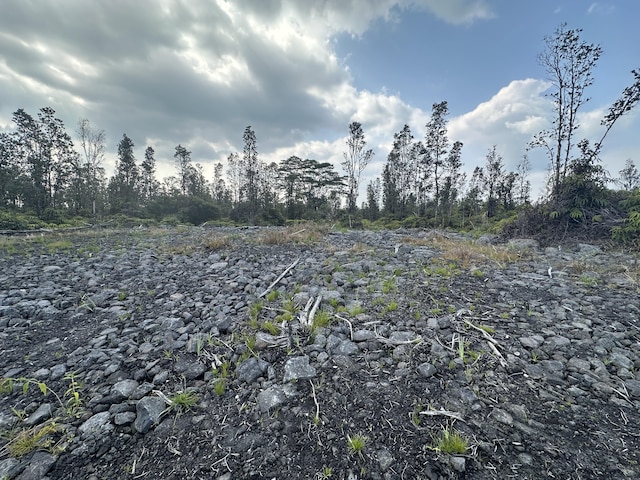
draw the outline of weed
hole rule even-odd
[[[363,309],[362,305],[356,304],[348,312],[350,315],[354,317],[365,312],[364,307]]]
[[[123,291],[122,291],[118,293],[118,301],[122,302],[123,301],[127,299],[127,293]]]
[[[420,413],[422,410],[422,406],[421,402],[418,400],[414,402],[414,408],[412,413],[411,414],[411,421],[416,427],[420,426],[421,422],[421,417]]]
[[[354,455],[358,454],[361,458],[364,450],[368,442],[368,437],[360,433],[359,433],[352,436],[348,435],[347,438],[347,447],[349,454]]]
[[[502,319],[507,319],[509,318],[509,314],[506,312],[504,312],[499,315],[499,317]]]
[[[266,297],[267,301],[272,302],[279,298],[280,294],[281,293],[277,290],[272,290],[272,291],[268,293]]]
[[[332,316],[328,312],[324,310],[318,310],[315,315],[312,322],[311,330],[313,331],[318,328],[322,328],[326,327],[330,324],[332,320]]]
[[[178,415],[191,410],[194,405],[198,402],[199,398],[197,394],[193,392],[189,391],[181,391],[169,398],[170,402],[170,409],[176,412]]]
[[[16,433],[11,435],[6,444],[0,450],[0,457],[5,452],[14,457],[20,458],[34,451],[39,450],[46,451],[53,454],[58,454],[64,449],[59,442],[54,441],[53,436],[65,431],[52,420],[51,420],[42,424],[22,430]]]
[[[479,328],[489,334],[491,334],[495,333],[495,329],[492,327],[484,325],[478,325],[478,329]]]
[[[94,312],[96,305],[93,301],[87,294],[83,294],[83,295],[80,300],[79,307],[80,308],[85,308],[90,312]]]
[[[468,439],[462,436],[462,435],[450,428],[444,428],[438,441],[437,450],[443,453],[450,454],[466,454],[468,447]]]
[[[65,392],[64,397],[66,400],[65,406],[67,413],[70,417],[79,418],[82,413],[82,408],[83,402],[80,396],[80,391],[82,388],[82,383],[78,381],[76,372],[70,372],[64,375],[65,380],[69,381],[68,389]]]
[[[389,278],[384,280],[382,286],[382,293],[387,294],[394,292],[394,294],[398,290],[395,277],[391,277]]]
[[[280,333],[280,329],[277,324],[274,323],[270,321],[265,321],[261,323],[260,329],[272,335],[277,335]]]
[[[398,309],[398,304],[397,302],[392,300],[385,307],[383,311],[383,313],[385,313],[395,311]]]
[[[313,476],[314,480],[325,480],[329,479],[332,475],[332,470],[329,466],[324,466],[322,470],[318,472]]]
[[[484,278],[485,275],[484,274],[482,270],[476,268],[471,271],[472,276],[478,278]]]

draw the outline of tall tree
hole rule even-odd
[[[353,121],[349,126],[349,136],[346,141],[347,147],[347,151],[343,153],[344,158],[342,165],[347,175],[347,206],[350,213],[356,212],[357,204],[361,174],[369,163],[374,154],[372,149],[366,149],[366,142],[364,133],[361,123]]]
[[[225,181],[223,174],[223,164],[219,162],[215,165],[214,169],[214,173],[212,187],[212,195],[214,200],[220,204],[224,203],[228,203],[230,199],[230,193]]]
[[[16,126],[16,130],[13,134],[14,153],[29,179],[29,184],[25,186],[24,205],[28,208],[33,208],[40,216],[49,208],[61,207],[65,205],[65,195],[71,182],[71,173],[78,154],[73,149],[73,144],[71,138],[66,132],[62,121],[55,117],[55,111],[49,107],[43,107],[38,113],[37,120],[22,109],[17,110],[13,115],[12,119]]]
[[[159,183],[156,178],[156,169],[155,150],[149,145],[145,150],[144,159],[141,164],[140,169],[140,191],[141,199],[144,204],[147,204],[151,201],[158,195],[159,187]]]
[[[81,148],[82,160],[81,164],[76,167],[75,172],[75,182],[80,196],[78,199],[78,208],[82,210],[90,210],[94,216],[103,206],[103,197],[105,185],[105,171],[102,165],[104,159],[106,148],[106,135],[104,130],[98,130],[94,129],[89,120],[85,118],[78,120],[76,133]]]
[[[139,172],[133,151],[134,145],[133,141],[124,133],[122,138],[118,145],[118,149],[115,174],[111,178],[109,182],[109,201],[112,213],[123,212],[133,214],[137,213],[139,196]]]
[[[191,161],[191,152],[181,145],[175,147],[174,159],[178,170],[178,178],[180,182],[180,186],[181,194],[185,196],[189,194],[189,189],[190,177],[193,175]]]
[[[517,201],[520,205],[524,205],[530,203],[530,193],[531,185],[528,176],[531,168],[529,159],[527,154],[524,154],[521,160],[517,167]]]
[[[227,158],[227,178],[229,178],[231,199],[232,203],[237,204],[242,200],[241,193],[241,180],[242,176],[241,171],[241,163],[240,158],[237,152],[233,152]]]
[[[394,135],[394,142],[393,147],[387,158],[382,177],[383,183],[383,194],[384,208],[387,213],[399,217],[406,216],[409,204],[415,201],[416,177],[417,165],[414,138],[409,127],[406,123],[402,130]]]
[[[260,168],[257,150],[257,143],[255,131],[248,125],[243,134],[243,140],[244,144],[242,162],[242,173],[244,181],[241,188],[248,203],[248,214],[250,223],[254,223],[258,211],[259,201],[258,195],[259,193],[259,172]]]
[[[426,126],[425,143],[424,141],[425,157],[424,161],[429,168],[425,168],[426,171],[431,171],[433,176],[434,197],[435,211],[435,217],[437,220],[439,213],[439,207],[441,200],[440,196],[442,168],[449,150],[449,142],[447,132],[448,103],[445,101],[433,104],[431,117]]]
[[[580,109],[589,99],[585,94],[586,89],[594,83],[592,73],[602,53],[602,48],[598,45],[587,43],[580,38],[582,29],[567,29],[567,23],[562,23],[553,35],[544,37],[545,49],[538,57],[539,64],[545,69],[553,89],[550,95],[553,100],[554,110],[553,128],[538,133],[531,143],[531,147],[542,147],[547,151],[552,167],[552,196],[558,197],[562,180],[566,174],[575,144],[574,137],[579,126],[578,115]]]
[[[504,165],[502,157],[497,152],[495,144],[489,151],[486,156],[485,172],[485,189],[487,196],[487,217],[491,218],[497,213],[498,197],[498,193],[500,181],[504,173]]]

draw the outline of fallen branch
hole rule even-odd
[[[277,283],[284,278],[287,274],[291,270],[299,263],[300,259],[300,257],[299,257],[288,267],[285,270],[275,281],[271,283],[267,289],[258,296],[258,298],[261,298],[268,294]]]
[[[466,423],[462,417],[460,413],[441,409],[442,410],[428,410],[419,412],[420,415],[435,416],[444,416],[452,418]]]
[[[507,367],[508,364],[504,358],[502,354],[497,347],[499,344],[487,331],[473,324],[467,320],[463,320],[465,324],[474,329],[481,332],[484,338],[488,341],[488,345],[503,367]]]
[[[349,327],[350,331],[350,340],[354,341],[353,340],[353,327],[351,322],[347,319],[337,314],[334,314],[335,317],[347,323]]]

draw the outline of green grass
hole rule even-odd
[[[447,428],[443,430],[438,441],[437,448],[440,452],[448,454],[465,454],[468,449],[468,439],[452,429]]]
[[[178,414],[191,410],[193,406],[195,406],[199,399],[199,397],[196,393],[189,391],[181,391],[169,398],[171,402],[170,408]]]
[[[369,440],[364,434],[359,433],[352,436],[348,435],[347,438],[347,449],[349,454],[362,456],[364,450]]]

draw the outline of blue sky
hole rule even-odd
[[[248,124],[256,130],[259,156],[268,163],[294,155],[340,164],[350,121],[360,121],[375,158],[364,174],[363,185],[379,175],[395,134],[407,122],[417,138],[423,137],[433,102],[449,102],[449,139],[463,141],[462,159],[467,172],[484,163],[485,153],[495,144],[509,169],[515,169],[530,138],[552,120],[552,107],[546,94],[549,86],[535,56],[544,48],[543,38],[565,21],[569,28],[583,28],[582,39],[602,46],[604,53],[594,73],[595,82],[588,93],[593,99],[583,108],[581,136],[597,137],[602,114],[632,80],[631,69],[640,68],[639,2],[635,0],[320,0],[141,0],[134,2],[103,0],[24,0],[4,2],[0,8],[0,129],[11,130],[11,114],[20,107],[34,115],[43,106],[52,106],[72,134],[79,118],[88,118],[95,128],[106,130],[108,152],[104,165],[111,174],[118,142],[124,132],[134,140],[138,160],[149,144],[156,150],[160,177],[175,174],[172,155],[177,144],[185,145],[210,178],[214,165],[242,148],[242,132]],[[640,164],[640,113],[632,112],[610,135],[601,158],[614,177],[629,157]],[[538,152],[531,152],[533,196],[542,192],[548,161]]]

